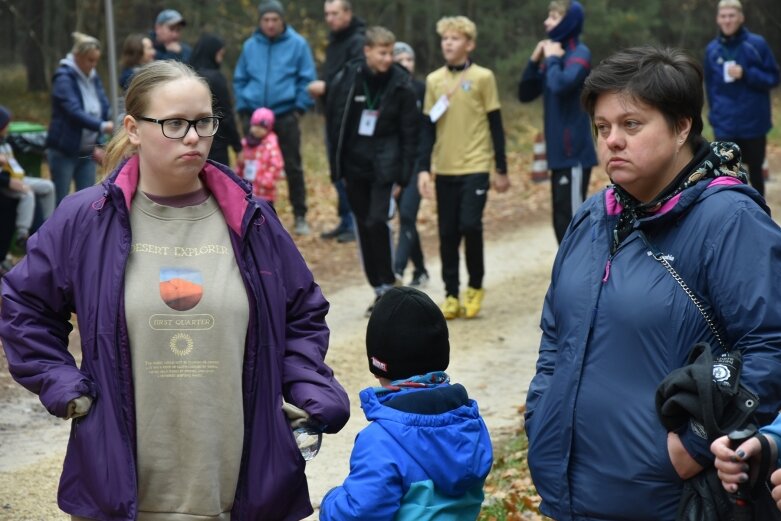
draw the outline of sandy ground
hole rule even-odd
[[[450,321],[451,363],[448,371],[454,381],[463,383],[478,403],[495,442],[512,433],[520,423],[518,407],[524,403],[528,384],[534,372],[539,336],[539,314],[556,248],[553,232],[547,217],[528,218],[515,227],[506,227],[486,244],[486,298],[482,315],[473,320]],[[49,416],[35,397],[9,379],[4,357],[0,354],[0,521],[47,521],[70,520],[56,507],[56,490],[70,423]],[[308,464],[307,473],[313,505],[317,508],[324,494],[332,487],[341,483],[349,469],[349,456],[355,435],[366,423],[357,399],[358,391],[377,382],[368,371],[364,350],[366,320],[361,316],[370,299],[369,290],[363,281],[345,285],[343,278],[338,281],[321,282],[332,307],[327,319],[333,333],[327,361],[352,398],[352,417],[340,434],[325,437],[320,454]],[[771,158],[772,170],[778,177],[766,186],[771,207],[778,208],[781,203],[781,153],[776,150]],[[438,260],[429,257],[426,264],[434,278],[425,290],[438,302],[443,294]]]

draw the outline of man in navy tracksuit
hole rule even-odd
[[[748,166],[751,185],[764,196],[764,181],[761,169],[765,158],[766,135],[772,126],[771,113],[770,90],[779,84],[779,67],[770,48],[764,38],[747,30],[743,25],[744,17],[740,0],[721,0],[718,5],[717,23],[720,30],[719,35],[707,45],[704,66],[704,76],[709,106],[708,116],[717,141],[733,141],[740,147],[744,164]]]
[[[592,167],[597,164],[589,118],[580,105],[580,95],[583,83],[591,69],[591,50],[578,40],[583,28],[584,16],[583,8],[578,1],[554,0],[549,5],[549,15],[544,23],[548,38],[538,43],[523,73],[519,88],[519,98],[521,102],[530,102],[542,94],[544,98],[544,125],[548,164],[551,172],[553,223],[557,239],[560,243],[573,215],[586,196]]]

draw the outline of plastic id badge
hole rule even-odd
[[[728,60],[723,63],[723,79],[725,83],[730,83],[735,81],[735,78],[729,74],[729,68],[737,64],[735,60]]]
[[[449,106],[449,100],[447,95],[443,94],[432,107],[429,113],[430,120],[435,124],[442,116],[447,110]]]
[[[257,174],[258,166],[258,160],[248,160],[245,164],[243,175],[245,180],[252,182],[255,180]]]
[[[379,112],[375,110],[363,109],[359,124],[358,135],[370,137],[374,135]]]

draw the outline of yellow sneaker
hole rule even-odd
[[[464,315],[467,319],[476,317],[480,311],[485,292],[485,290],[468,287],[466,293],[464,305],[465,311]]]
[[[445,301],[441,306],[441,310],[445,318],[445,319],[449,320],[457,318],[462,315],[462,311],[463,309],[459,300],[458,297],[448,296]]]

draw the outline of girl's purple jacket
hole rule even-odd
[[[131,354],[124,314],[124,273],[131,245],[129,211],[139,178],[138,156],[133,156],[101,184],[66,197],[54,214],[27,243],[27,256],[4,278],[0,333],[12,376],[36,395],[51,414],[65,418],[68,402],[81,395],[91,395],[94,403],[86,416],[73,421],[58,494],[59,507],[67,513],[100,521],[133,520],[137,517],[136,430]],[[243,372],[245,424],[242,463],[231,520],[299,520],[312,512],[301,456],[281,407],[282,399],[302,408],[330,434],[341,429],[349,418],[349,398],[324,361],[330,335],[325,319],[329,306],[297,248],[270,207],[252,198],[249,186],[223,165],[206,163],[200,178],[219,203],[231,232],[232,243],[251,306]],[[83,357],[80,368],[67,350],[71,313],[77,313]]]

